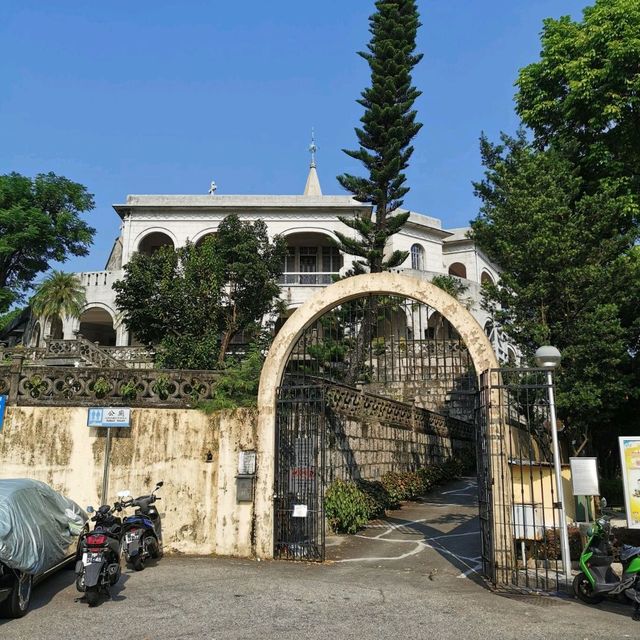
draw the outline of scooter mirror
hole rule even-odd
[[[86,510],[89,513],[94,513],[95,510],[93,506],[89,505]]]
[[[591,537],[593,534],[593,528],[591,527],[589,527],[586,532],[588,537]]]
[[[156,486],[159,488],[163,486],[164,482],[163,484],[163,481],[159,481],[161,482],[158,482]]]
[[[608,503],[607,502],[606,498],[602,497],[600,501],[600,504],[602,509],[606,508]]]

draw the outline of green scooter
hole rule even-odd
[[[601,516],[589,531],[589,537],[580,558],[579,563],[581,570],[573,581],[573,589],[577,598],[588,604],[598,604],[607,597],[626,598],[635,604],[633,619],[640,622],[640,547],[635,547],[624,545],[620,552],[620,558],[623,568],[622,576],[618,577],[611,567],[613,560],[613,550],[610,540],[611,534],[610,516]],[[602,499],[602,508],[606,507],[606,500]]]

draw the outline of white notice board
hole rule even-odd
[[[571,457],[570,460],[572,484],[574,496],[600,496],[597,466],[597,458],[593,457]]]

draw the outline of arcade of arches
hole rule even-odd
[[[103,346],[116,346],[116,333],[113,322],[113,318],[105,309],[98,307],[90,307],[83,312],[80,317],[79,330],[80,334],[86,339],[92,342],[96,342]]]

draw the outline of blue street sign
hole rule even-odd
[[[7,396],[3,395],[0,395],[0,431],[2,431],[2,429],[4,421],[5,412],[6,408]]]
[[[88,409],[88,415],[87,426],[92,427],[130,427],[130,408],[112,407],[93,407]]]

